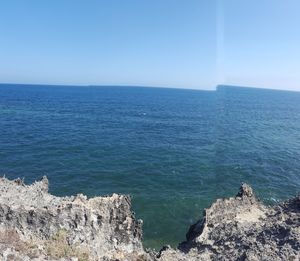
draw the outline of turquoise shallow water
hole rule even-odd
[[[114,192],[131,194],[133,198],[133,206],[137,217],[144,219],[144,240],[146,246],[159,248],[163,244],[175,245],[184,239],[188,226],[201,217],[203,208],[209,206],[215,198],[235,195],[242,181],[250,183],[254,188],[261,199],[270,204],[293,195],[300,190],[300,93],[242,88],[221,87],[214,91],[200,91],[156,88],[120,87],[81,87],[0,85],[0,172],[10,178],[24,177],[27,183],[46,175],[50,178],[50,192],[59,195],[69,195],[83,192],[89,196],[109,194]]]

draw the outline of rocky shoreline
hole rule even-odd
[[[48,193],[48,181],[45,176],[42,180],[26,186],[21,179],[9,180],[3,177],[0,181],[0,260],[62,260],[84,261],[91,260],[130,260],[148,261],[203,260],[300,260],[300,195],[273,207],[266,206],[257,200],[250,186],[243,184],[235,197],[224,199],[219,199],[212,204],[210,208],[204,210],[203,218],[191,226],[186,236],[186,241],[179,244],[177,249],[166,246],[157,253],[143,248],[142,241],[142,221],[135,218],[131,208],[131,201],[129,196],[114,194],[110,196],[87,199],[83,194],[69,197],[57,197]]]

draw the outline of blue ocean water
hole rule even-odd
[[[164,244],[175,245],[184,239],[189,225],[201,217],[203,208],[209,206],[215,198],[235,195],[242,181],[253,186],[259,197],[267,203],[272,204],[295,194],[299,191],[300,179],[300,93],[235,87],[220,87],[215,91],[205,91],[153,88],[129,87],[92,87],[9,85],[1,84],[0,89],[0,174],[10,178],[23,177],[28,183],[47,175],[50,181],[50,191],[57,195],[67,195],[82,193],[92,196],[115,193],[124,193],[132,195],[134,208],[137,217],[144,220],[144,240],[146,246],[158,248]]]

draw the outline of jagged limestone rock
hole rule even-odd
[[[114,194],[106,197],[97,197],[89,199],[83,195],[68,197],[57,197],[48,193],[48,182],[47,177],[31,185],[25,185],[21,179],[12,181],[0,177],[0,260],[6,261],[11,260],[18,261],[37,260],[85,261],[89,260],[116,261],[165,261],[226,260],[300,260],[300,200],[299,196],[273,207],[267,207],[257,200],[250,186],[243,184],[236,196],[228,199],[218,199],[209,208],[204,210],[203,218],[191,226],[186,236],[186,241],[179,244],[176,250],[166,245],[159,253],[147,252],[143,249],[141,238],[142,236],[141,221],[135,219],[131,209],[131,202],[128,196]]]
[[[195,224],[191,226],[186,236],[187,240],[179,245],[178,249],[174,250],[169,248],[164,249],[158,254],[158,259],[162,261],[183,260],[252,260],[300,260],[300,197],[297,197],[280,205],[273,207],[266,207],[257,200],[250,186],[243,184],[239,192],[236,197],[227,199],[219,199],[204,211],[204,217]]]
[[[131,255],[136,256],[143,255],[144,253],[141,241],[142,233],[141,227],[142,223],[140,220],[136,220],[131,210],[131,199],[127,196],[114,194],[106,197],[97,197],[89,199],[84,195],[80,195],[68,197],[57,197],[48,193],[48,181],[45,176],[42,180],[31,185],[26,185],[19,179],[12,181],[2,178],[0,180],[0,229],[1,233],[0,240],[2,256],[6,254],[3,249],[5,245],[4,239],[12,241],[18,241],[22,246],[11,246],[11,250],[6,250],[6,252],[16,252],[16,248],[24,251],[28,248],[35,249],[36,255],[41,257],[49,255],[56,259],[63,258],[64,254],[88,260],[108,260],[121,259]],[[15,240],[7,238],[8,237],[15,237]],[[20,260],[27,260],[23,256]],[[62,247],[61,251],[57,248]]]

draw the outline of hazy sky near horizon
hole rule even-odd
[[[5,0],[0,2],[0,82],[15,83],[27,83],[95,85],[138,85],[209,89],[214,89],[217,84],[229,84],[284,89],[300,90],[300,17],[297,13],[300,9],[300,1],[296,0],[182,0],[112,0],[108,1],[58,0],[45,1],[33,0]]]

